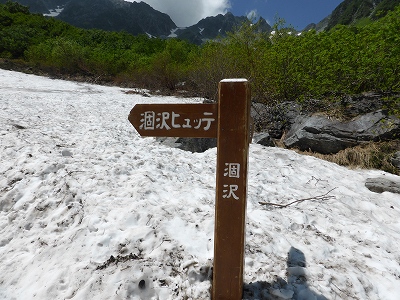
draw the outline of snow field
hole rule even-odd
[[[130,110],[136,103],[166,103],[199,102],[199,100],[168,97],[146,97],[126,93],[124,89],[64,81],[0,70],[0,299],[210,299],[210,277],[213,255],[216,148],[202,153],[191,153],[161,145],[153,138],[140,138],[127,119]],[[400,292],[400,195],[390,193],[374,194],[364,186],[366,177],[396,177],[381,171],[350,170],[315,158],[300,155],[288,150],[251,144],[250,148],[245,265],[245,299],[397,299]],[[322,200],[307,200],[282,208],[258,203],[265,202],[284,204],[297,200],[325,195],[330,196]]]

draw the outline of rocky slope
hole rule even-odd
[[[122,0],[17,0],[20,4],[28,6],[31,12],[49,15],[50,13],[54,13],[56,8],[62,8],[61,13],[51,15],[70,24],[81,28],[90,29],[95,28],[110,31],[125,31],[134,35],[143,34],[148,34],[155,37],[165,38],[170,37],[176,37],[198,45],[205,41],[225,36],[228,32],[232,31],[242,23],[248,19],[244,16],[234,16],[232,13],[220,14],[216,16],[211,16],[201,20],[198,23],[186,28],[178,28],[168,15],[160,12],[154,9],[149,5],[143,2],[129,2]],[[259,28],[266,32],[270,32],[271,27],[264,18],[259,18]],[[6,3],[8,0],[0,0],[0,3]]]
[[[396,6],[400,5],[400,0],[345,0],[337,6],[330,15],[322,20],[317,24],[313,23],[307,26],[304,30],[316,29],[317,31],[328,30],[339,24],[343,25],[347,25],[356,24],[364,19],[371,20],[377,19],[386,15],[388,11],[393,10]]]
[[[208,40],[214,39],[220,36],[226,36],[227,33],[232,31],[241,24],[247,20],[247,17],[243,16],[241,17],[235,16],[231,13],[227,13],[224,15],[220,14],[216,16],[206,18],[201,20],[196,24],[192,26],[185,28],[178,29],[175,33],[178,38],[183,39],[196,44],[200,44]],[[271,32],[271,26],[267,23],[265,19],[261,18],[258,20],[260,30],[267,32]]]
[[[168,15],[160,12],[143,2],[128,2],[121,0],[72,0],[67,3],[64,10],[56,17],[75,26],[88,29],[93,28],[114,31],[125,31],[134,35],[146,33],[158,37],[169,35],[172,29],[176,28],[175,24]]]

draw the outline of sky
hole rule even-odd
[[[231,0],[231,6],[230,11],[235,15],[246,15],[250,14],[254,11],[257,16],[261,16],[268,21],[270,25],[274,24],[277,16],[284,19],[287,25],[292,25],[296,30],[301,30],[311,23],[317,23],[330,14],[343,0]]]
[[[330,14],[343,0],[145,0],[145,2],[160,11],[168,14],[179,27],[189,26],[197,23],[199,20],[208,16],[214,16],[220,13],[224,14],[229,11],[238,16],[248,15],[255,11],[256,16],[261,16],[267,20],[270,25],[275,23],[276,15],[285,20],[287,25],[292,25],[296,30],[301,30],[311,23],[317,23]],[[139,2],[141,1],[129,0]]]
[[[210,270],[214,257],[214,228],[216,181],[216,147],[201,153],[193,153],[161,144],[154,137],[142,138],[128,121],[128,114],[134,105],[142,103],[202,103],[201,99],[151,95],[143,96],[140,90],[58,80],[0,69],[0,299],[143,300],[210,299]],[[381,177],[399,182],[399,177],[379,170],[353,170],[287,149],[251,143],[249,152],[247,210],[244,267],[245,299],[304,299],[311,300],[342,299],[365,299],[398,300],[400,293],[400,196],[391,192],[375,193],[364,186],[367,178]],[[228,196],[225,201],[245,201]],[[276,204],[285,205],[296,202],[281,209]]]

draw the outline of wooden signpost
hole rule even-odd
[[[218,108],[217,104],[139,104],[134,106],[129,115],[128,119],[136,129],[141,136],[172,137],[184,137],[217,138],[217,128]]]
[[[222,299],[237,300],[242,299],[244,259],[247,183],[248,151],[250,139],[250,89],[248,81],[244,79],[226,79],[219,82],[219,100],[217,104],[138,104],[132,109],[128,118],[141,136],[200,137],[213,137],[217,139],[216,199],[215,212],[214,257],[212,292],[212,300]]]

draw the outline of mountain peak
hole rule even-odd
[[[75,26],[88,29],[93,28],[114,31],[126,31],[134,35],[147,33],[153,36],[166,36],[170,34],[171,30],[177,27],[168,15],[160,12],[154,9],[146,3],[142,2],[129,2],[122,0],[71,0],[66,3],[64,10],[56,17]]]
[[[248,21],[247,17],[243,16],[239,17],[235,16],[230,12],[228,12],[224,15],[220,14],[216,16],[207,17],[201,20],[196,24],[186,28],[177,30],[175,33],[177,37],[188,41],[196,44],[200,44],[208,40],[214,39],[220,36],[222,37],[226,35],[228,32],[232,32],[235,28],[240,26],[244,22]],[[263,31],[270,32],[271,27],[264,18],[260,18],[260,30]]]
[[[400,0],[345,0],[337,6],[333,11],[326,27],[327,31],[328,30],[339,24],[344,25],[348,25],[355,24],[362,19],[368,18],[371,19],[375,19],[379,17],[383,17],[388,11],[393,10],[396,6],[400,4]]]

